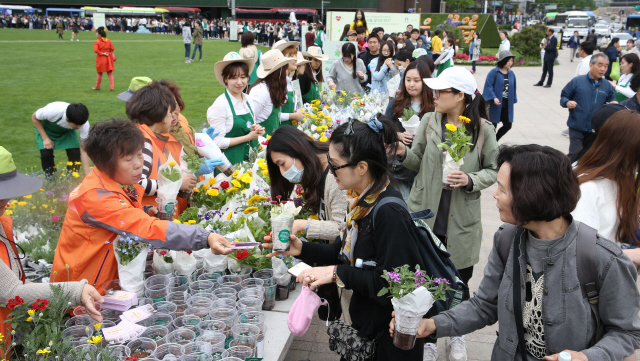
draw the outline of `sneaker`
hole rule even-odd
[[[184,63],[188,63],[191,61],[188,59],[184,61],[186,62]]]
[[[73,41],[73,39],[70,39],[70,41]]]
[[[446,347],[447,359],[450,361],[467,361],[466,342],[463,336],[459,337],[452,337],[448,343]]]
[[[569,129],[565,129],[567,130],[564,130],[560,133],[564,136],[569,137]]]
[[[438,357],[438,354],[437,345],[432,343],[425,343],[424,346],[424,350],[423,361],[437,361]]]
[[[79,39],[75,40],[78,42],[79,42]]]

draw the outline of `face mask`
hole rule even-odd
[[[300,182],[301,182],[303,175],[304,170],[298,170],[295,166],[295,158],[292,166],[286,171],[282,174],[284,178],[288,180],[291,183],[296,184]]]
[[[398,66],[398,70],[401,72],[404,72],[405,68],[402,66]]]

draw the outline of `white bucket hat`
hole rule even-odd
[[[427,78],[423,79],[424,83],[430,88],[434,90],[440,90],[452,88],[456,89],[466,94],[474,95],[477,89],[477,84],[473,75],[464,67],[455,66],[446,69],[436,78]]]
[[[297,49],[297,48],[300,44],[300,42],[296,41],[290,41],[286,39],[283,39],[273,44],[272,49],[276,49],[281,51],[282,53],[286,48],[290,47],[294,47]]]
[[[305,59],[303,56],[304,55],[300,52],[298,52],[297,55],[297,66],[310,63],[310,61]]]
[[[328,54],[324,54],[322,48],[316,46],[312,46],[307,49],[307,50],[302,52],[302,54],[306,57],[311,57],[318,60],[322,61],[326,61],[330,59]]]
[[[214,73],[217,80],[221,85],[225,86],[224,81],[222,76],[222,72],[226,66],[230,64],[235,62],[246,63],[249,69],[248,70],[249,76],[254,69],[255,63],[254,59],[246,59],[241,57],[239,53],[235,52],[228,52],[224,57],[222,61],[218,61],[214,66]]]
[[[259,66],[257,70],[257,76],[260,78],[264,78],[275,71],[284,66],[288,64],[294,58],[286,58],[279,49],[273,49],[266,52],[262,57],[262,62]]]

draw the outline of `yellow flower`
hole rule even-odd
[[[211,178],[208,180],[208,184],[210,185],[214,185],[216,183],[216,179],[215,178]]]
[[[292,122],[292,125],[297,125],[297,121],[296,120],[292,120],[291,124]]]
[[[232,180],[231,182],[234,187],[238,187],[238,188],[242,187],[241,183],[240,182],[236,180]]]
[[[319,141],[322,142],[327,142],[329,139],[325,136],[323,136],[319,138]]]
[[[29,316],[26,320],[27,322],[31,322],[32,320],[31,316],[30,318]]]
[[[235,170],[232,174],[233,176],[237,176],[239,174],[239,170]]]
[[[176,219],[172,221],[175,223],[181,224],[182,223],[178,220]]]
[[[192,191],[194,191],[194,193],[200,193],[200,190],[196,188]]]
[[[310,215],[308,218],[310,219],[319,220],[319,217],[316,215]]]
[[[469,123],[470,121],[470,119],[466,117],[462,116],[459,116],[459,120],[463,123]]]
[[[94,324],[94,328],[96,329],[100,329],[102,327],[102,323],[96,323],[98,324]]]
[[[28,199],[32,198],[32,195],[25,195],[24,198]]]
[[[79,162],[77,162],[77,161],[73,163],[76,165],[80,165],[83,163]]]
[[[244,183],[249,184],[253,179],[249,174],[246,173],[238,179]]]
[[[77,172],[72,172],[72,176],[75,178],[78,178],[79,177],[79,173]]]
[[[219,195],[219,191],[216,189],[210,189],[207,191],[207,195],[214,197]]]
[[[452,131],[452,132],[457,130],[457,127],[451,124],[447,123],[446,125],[445,123],[445,127],[450,131]]]
[[[31,210],[32,209],[36,209],[37,207],[36,206],[32,206]]]
[[[74,164],[70,161],[69,161],[65,164],[68,166],[72,166]]]
[[[268,140],[271,139],[272,136],[271,135],[267,135],[267,138]]]
[[[343,101],[343,98],[339,98],[338,101],[341,102]]]
[[[0,335],[0,342],[4,340],[4,336],[1,332]]]
[[[228,221],[230,220],[233,214],[233,211],[230,211],[227,216],[226,219]]]
[[[268,170],[263,170],[262,173],[263,177],[265,177],[269,176]]]
[[[101,342],[103,338],[102,336],[92,336],[92,338],[91,340],[87,340],[88,343],[97,344]]]
[[[67,264],[65,264],[65,268],[68,269],[69,269],[69,265]]]
[[[61,176],[66,177],[66,174],[62,173]]]
[[[5,210],[5,214],[8,215],[12,215],[13,213],[13,211],[11,210]]]
[[[47,204],[43,204],[42,207],[43,208],[48,208],[48,205]]]
[[[45,190],[41,188],[40,191],[42,192],[46,191]],[[1,342],[1,338],[0,340]]]
[[[21,206],[29,204],[27,202],[21,201],[16,203],[18,204],[17,205]]]
[[[237,192],[238,190],[238,188],[234,187],[230,187],[232,188],[227,189],[226,193]]]
[[[328,124],[326,125],[331,126],[331,123],[329,122],[326,123]]]
[[[248,205],[252,206],[253,205],[258,202],[259,202],[261,197],[258,195],[256,195],[252,197],[248,200]]]
[[[340,92],[344,95],[348,94],[347,93],[347,92],[343,90],[343,91]]]
[[[172,167],[176,166],[177,164],[176,162],[170,161],[172,162],[168,162],[168,165]]]
[[[43,349],[37,350],[37,353],[40,354],[51,353],[51,351],[45,348],[46,349]]]
[[[190,220],[186,223],[189,224],[196,224],[196,221],[194,220]]]
[[[29,310],[26,312],[30,315],[28,316],[33,316],[35,312],[35,310],[31,309],[33,310]]]
[[[55,210],[51,209],[49,212],[53,214],[54,212],[55,214]]]
[[[246,214],[251,213],[256,211],[259,209],[256,207],[249,207],[244,210],[245,215]]]

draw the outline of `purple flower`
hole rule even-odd
[[[387,275],[391,281],[398,283],[401,283],[400,277],[397,273],[391,272],[387,272]]]
[[[202,127],[205,128],[207,127],[207,122],[203,122],[203,123]]]
[[[52,191],[46,191],[46,194],[48,195],[52,195],[55,193]]]
[[[197,139],[196,142],[196,146],[199,147],[204,147],[205,144],[204,143],[201,139]]]
[[[423,277],[424,275],[424,273],[422,271],[418,270],[416,270],[415,274],[414,272],[415,277]]]
[[[303,202],[302,198],[295,198],[294,201],[293,200],[295,206],[297,207],[301,206]]]

